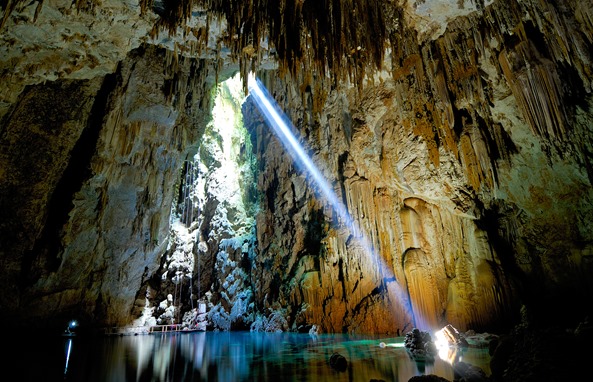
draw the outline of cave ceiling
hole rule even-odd
[[[491,1],[459,1],[351,0],[347,1],[257,0],[246,1],[204,0],[161,1],[157,0],[126,1],[7,0],[1,2],[0,37],[0,69],[9,79],[0,85],[0,115],[4,114],[25,85],[60,79],[86,79],[114,72],[117,64],[128,52],[144,43],[165,47],[177,56],[219,59],[219,71],[224,75],[226,69],[236,70],[238,65],[243,75],[249,71],[278,67],[280,72],[298,76],[304,84],[303,89],[314,81],[335,86],[338,80],[361,86],[364,79],[372,79],[377,72],[390,69],[390,56],[401,41],[403,24],[416,31],[418,43],[438,37],[456,17],[482,11]]]

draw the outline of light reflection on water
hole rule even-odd
[[[439,359],[432,364],[417,363],[411,360],[404,347],[380,346],[382,341],[388,345],[403,342],[403,338],[386,338],[345,335],[320,335],[314,338],[306,334],[285,333],[213,332],[194,332],[115,337],[54,339],[28,347],[35,353],[27,355],[21,373],[23,380],[65,381],[283,381],[367,381],[374,379],[389,381],[408,381],[412,376],[424,374],[436,374],[453,381],[453,373],[451,365]],[[489,360],[487,350],[467,349],[464,359],[473,359],[472,363],[485,369]],[[348,360],[348,368],[341,372],[333,369],[328,362],[333,352],[338,352]]]

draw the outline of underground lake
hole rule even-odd
[[[386,337],[361,335],[329,334],[226,332],[175,332],[139,335],[50,337],[40,339],[14,340],[7,364],[16,372],[17,380],[28,381],[260,381],[366,381],[374,380],[405,381],[416,375],[435,374],[453,381],[454,373],[452,364],[436,356],[434,361],[422,362],[413,361],[404,345],[404,337]],[[478,366],[488,373],[490,357],[487,348],[470,348],[457,355],[456,361]],[[342,363],[332,361],[343,356]]]

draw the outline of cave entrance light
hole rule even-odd
[[[260,80],[256,78],[254,74],[250,73],[248,79],[248,87],[249,93],[270,127],[293,158],[296,165],[302,168],[311,176],[306,178],[312,185],[317,187],[321,196],[327,200],[338,217],[338,221],[342,222],[349,230],[352,235],[358,242],[366,255],[370,257],[371,263],[376,264],[384,280],[393,280],[398,295],[403,296],[401,288],[396,279],[391,267],[386,266],[385,262],[378,254],[364,233],[350,215],[346,207],[340,200],[332,188],[292,132],[293,128],[292,124],[288,118],[281,110]],[[409,309],[414,318],[415,326],[428,329],[425,318],[418,316],[416,309]],[[398,301],[397,296],[392,295],[393,291],[386,284],[386,289],[393,304]],[[413,303],[409,297],[409,305]]]

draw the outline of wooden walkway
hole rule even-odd
[[[120,335],[118,336],[127,335],[152,334],[157,333],[187,332],[200,331],[197,329],[191,329],[183,328],[181,324],[169,324],[165,325],[144,326],[134,327],[112,327],[104,329],[104,334],[107,335]]]
[[[179,324],[172,324],[168,325],[160,325],[150,326],[149,329],[149,333],[159,333],[176,332],[183,331],[182,326]]]

